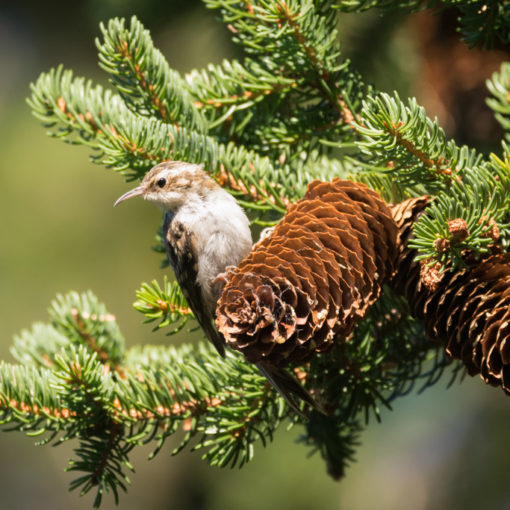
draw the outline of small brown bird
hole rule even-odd
[[[130,198],[140,196],[153,203],[165,212],[163,227],[167,255],[181,289],[190,307],[209,340],[213,343],[220,355],[225,356],[225,340],[217,330],[214,321],[217,301],[221,292],[221,284],[218,278],[229,266],[236,266],[251,251],[252,241],[248,220],[243,210],[232,196],[220,186],[203,170],[203,166],[176,161],[159,163],[145,175],[140,185],[124,194],[115,202],[114,206]],[[300,413],[296,397],[303,400],[313,407],[319,408],[310,394],[286,371],[262,362],[256,365],[293,409]]]

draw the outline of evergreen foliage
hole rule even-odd
[[[414,231],[416,237],[410,246],[420,251],[419,259],[440,261],[444,268],[451,263],[454,268],[462,264],[462,251],[469,250],[479,254],[487,252],[487,247],[494,241],[486,234],[490,228],[489,219],[499,224],[507,222],[510,196],[510,164],[508,146],[503,144],[504,161],[493,154],[488,160],[475,150],[464,146],[459,148],[453,140],[447,140],[443,130],[439,127],[437,119],[433,121],[426,116],[425,110],[412,99],[405,105],[396,94],[392,97],[383,93],[366,99],[361,114],[362,122],[355,127],[362,137],[357,144],[363,154],[372,161],[376,159],[380,165],[388,167],[387,173],[410,192],[434,195],[435,199],[428,212],[417,222]],[[463,218],[468,226],[469,236],[461,242],[453,245],[446,251],[438,250],[438,240],[451,238],[448,228],[448,219]],[[500,232],[504,245],[508,242],[508,232],[505,228]],[[494,102],[495,111],[502,104]]]
[[[491,48],[498,41],[507,43],[510,35],[510,3],[506,0],[396,0],[340,0],[333,6],[346,12],[357,12],[374,8],[385,10],[407,10],[411,12],[427,8],[443,9],[450,8],[456,8],[459,14],[458,19],[460,25],[458,29],[462,35],[462,39],[471,47],[478,45]]]
[[[505,132],[505,137],[508,143],[510,140],[510,63],[507,62],[502,64],[500,72],[493,75],[491,80],[486,81],[489,90],[494,97],[487,98],[487,103],[495,113],[495,117],[499,121]],[[505,152],[508,153],[508,148]]]
[[[371,8],[415,10],[424,6],[421,1],[359,0],[259,0],[255,1],[203,0],[208,7],[216,10],[246,57],[193,71],[183,76],[171,68],[139,20],[114,19],[101,27],[102,39],[97,41],[101,68],[108,74],[113,89],[106,89],[59,67],[42,74],[31,88],[29,105],[53,138],[90,147],[92,160],[115,170],[129,180],[139,179],[156,163],[168,159],[200,163],[247,208],[254,223],[270,226],[279,220],[289,204],[302,196],[310,180],[342,177],[366,182],[391,202],[425,193],[434,197],[431,208],[416,224],[414,244],[420,257],[449,269],[461,266],[463,250],[483,254],[492,240],[487,234],[492,221],[497,223],[505,248],[508,241],[510,149],[503,143],[501,154],[486,156],[471,148],[458,146],[413,98],[403,102],[398,96],[379,93],[363,81],[339,47],[336,28],[341,11],[357,12]],[[142,346],[127,350],[115,319],[92,294],[59,296],[52,306],[49,324],[36,324],[15,338],[12,352],[18,364],[0,364],[0,418],[5,430],[20,430],[44,443],[78,442],[68,468],[81,474],[70,486],[82,493],[96,490],[95,507],[106,492],[117,496],[128,485],[129,452],[137,445],[151,442],[158,453],[169,435],[181,434],[181,442],[174,454],[188,446],[202,452],[203,458],[213,466],[241,466],[252,458],[256,441],[267,444],[282,421],[303,427],[302,442],[323,455],[331,475],[338,479],[352,460],[361,430],[372,416],[379,420],[379,408],[408,393],[418,384],[422,389],[435,383],[450,362],[426,339],[422,325],[408,314],[406,302],[388,289],[344,345],[339,346],[327,357],[316,357],[309,366],[293,368],[331,407],[331,417],[310,412],[306,419],[292,412],[254,367],[232,352],[223,360],[207,346]],[[429,5],[460,8],[463,36],[469,44],[491,44],[496,38],[508,42],[510,23],[508,1],[428,1]],[[194,320],[176,283],[143,283],[134,306],[155,328],[178,334]],[[493,97],[487,101],[510,137],[510,65],[504,65],[488,84]],[[448,219],[464,218],[470,235],[447,250],[438,250],[437,239],[450,239]]]

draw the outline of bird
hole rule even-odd
[[[119,197],[113,207],[133,197],[140,197],[154,204],[164,213],[163,230],[166,253],[176,279],[195,317],[208,339],[214,346],[219,354],[224,358],[226,341],[215,326],[216,305],[221,293],[224,277],[232,267],[237,266],[250,252],[253,245],[249,221],[244,211],[233,196],[220,186],[201,165],[179,161],[163,161],[147,172],[138,186]],[[302,416],[299,400],[322,412],[321,407],[304,387],[284,368],[272,366],[269,362],[263,361],[256,363],[259,370],[283,397],[291,408]]]

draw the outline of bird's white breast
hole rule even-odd
[[[211,192],[205,199],[191,201],[180,208],[174,217],[194,234],[197,243],[198,265],[197,283],[201,286],[204,301],[214,308],[218,297],[217,292],[212,285],[213,280],[229,266],[236,265],[250,252],[252,244],[249,222],[244,212],[231,195],[220,188],[216,191]]]

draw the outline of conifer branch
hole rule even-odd
[[[268,159],[231,144],[218,144],[214,139],[183,128],[178,129],[153,118],[137,117],[126,107],[120,96],[104,91],[100,86],[92,87],[92,83],[81,78],[73,78],[72,73],[59,68],[41,76],[32,87],[32,95],[29,101],[35,115],[43,121],[46,127],[52,128],[51,135],[69,142],[85,144],[98,152],[92,156],[92,161],[104,164],[126,175],[129,180],[142,177],[148,169],[157,163],[169,159],[177,159],[204,164],[214,174],[218,172],[219,162],[223,164],[228,175],[232,175],[235,182],[241,182],[244,187],[234,190],[246,195],[256,208],[282,212],[286,209],[283,192],[296,193],[292,188],[283,189],[279,183],[286,180],[278,177],[286,171],[273,167]],[[223,183],[228,186],[229,180]]]
[[[129,29],[125,28],[125,20],[116,18],[109,21],[107,26],[99,25],[105,42],[95,41],[99,51],[100,66],[111,75],[110,80],[130,109],[139,115],[158,117],[165,122],[179,126],[183,125],[189,129],[205,133],[207,124],[195,107],[191,98],[187,93],[183,81],[177,72],[171,69],[161,52],[154,47],[149,32],[133,15]]]
[[[295,144],[317,136],[327,139],[338,137],[349,139],[353,134],[350,120],[365,88],[360,79],[350,68],[348,61],[341,61],[334,14],[329,7],[332,2],[325,2],[320,6],[311,1],[301,2],[285,2],[281,1],[269,3],[221,2],[208,0],[206,4],[211,8],[220,10],[223,20],[234,34],[234,41],[242,45],[246,52],[257,58],[267,72],[271,73],[279,80],[291,79],[294,87],[281,90],[287,94],[280,94],[286,112],[290,109],[299,120],[296,125],[309,127],[306,133],[288,133]],[[287,127],[282,122],[265,135],[265,139],[278,140]],[[313,101],[305,108],[301,105],[304,95]],[[332,108],[329,115],[325,117],[326,103]]]
[[[493,74],[490,80],[487,80],[487,86],[493,97],[487,98],[487,103],[491,109],[495,112],[495,117],[501,125],[505,132],[505,137],[508,143],[510,140],[510,63],[506,62],[501,65],[500,71]]]
[[[463,40],[471,47],[478,45],[485,47],[492,47],[498,40],[507,44],[510,37],[510,2],[507,0],[491,0],[487,1],[475,0],[460,3],[454,0],[442,0],[443,3],[450,7],[458,7],[461,13],[460,20],[463,36]]]
[[[24,431],[31,435],[47,435],[46,441],[77,439],[76,458],[70,462],[70,470],[85,473],[72,482],[71,488],[79,488],[82,494],[96,490],[95,506],[99,505],[104,494],[111,491],[118,499],[118,488],[125,490],[129,480],[124,470],[132,470],[128,454],[135,445],[156,442],[154,454],[160,451],[167,437],[182,429],[185,434],[174,454],[193,443],[192,450],[202,450],[204,460],[219,467],[242,465],[253,457],[255,442],[268,443],[283,419],[290,416],[285,404],[254,366],[232,353],[222,360],[209,346],[156,347],[152,346],[134,347],[122,355],[121,370],[108,371],[108,362],[86,343],[80,342],[80,328],[70,324],[69,310],[79,300],[81,304],[81,316],[87,315],[87,331],[106,331],[103,336],[105,353],[118,350],[117,327],[113,320],[104,321],[104,315],[111,317],[91,293],[78,296],[74,293],[58,299],[51,313],[61,347],[48,369],[23,354],[21,349],[41,344],[42,339],[32,338],[28,342],[29,332],[24,332],[25,342],[17,345],[18,357],[26,361],[26,366],[1,364],[0,369],[0,422],[11,429]],[[387,360],[367,328],[363,328],[356,337],[336,354],[338,362],[335,369],[322,358],[297,372],[330,403],[332,409],[342,409],[327,419],[311,414],[309,423],[296,415],[292,418],[295,423],[308,423],[303,442],[320,450],[327,461],[332,474],[339,476],[350,459],[360,430],[358,415],[377,411],[378,404],[386,402],[369,373],[377,374],[377,386],[389,389],[406,378],[404,366],[398,380],[384,367]],[[416,378],[423,359],[409,356],[407,378]],[[386,334],[380,337],[389,352],[396,352],[395,338]],[[32,335],[56,333],[48,326],[44,328],[39,325],[32,331]],[[425,354],[430,346],[418,342],[412,348]],[[324,419],[330,424],[322,431],[318,425]],[[409,336],[401,335],[399,343],[410,341]]]
[[[498,40],[504,44],[508,43],[510,32],[509,28],[510,24],[510,2],[506,0],[402,0],[396,2],[392,0],[338,0],[333,7],[346,12],[358,12],[374,8],[390,13],[401,10],[413,12],[428,8],[456,9],[459,14],[458,19],[460,26],[458,30],[462,33],[464,41],[471,47],[475,46],[492,47]]]
[[[435,0],[422,1],[424,0],[400,0],[397,5],[391,0],[337,0],[333,7],[344,12],[362,12],[372,8],[387,9],[391,11],[399,9],[408,9],[412,10],[419,9],[424,4],[432,5]]]
[[[98,302],[97,298],[90,292],[81,296],[76,293],[71,293],[66,296],[59,295],[52,305],[50,313],[54,327],[72,341],[72,345],[77,347],[84,346],[89,352],[97,354],[99,360],[113,370],[121,372],[119,365],[124,355],[124,339],[117,325],[115,316],[107,312],[104,305]]]
[[[467,167],[477,167],[482,157],[466,147],[458,148],[453,141],[448,142],[444,133],[437,120],[432,120],[427,117],[424,108],[418,105],[415,99],[409,100],[408,105],[404,104],[396,94],[392,97],[382,92],[377,96],[368,98],[364,103],[360,123],[356,123],[356,131],[362,135],[362,139],[357,144],[363,153],[377,158],[381,165],[390,166],[394,169],[394,174],[407,181],[419,181],[427,185],[442,184],[450,185],[457,177],[462,175],[463,169]],[[429,191],[435,191],[433,187]]]
[[[162,289],[156,280],[152,281],[151,285],[144,283],[140,289],[136,293],[137,300],[133,305],[135,309],[144,314],[146,318],[144,322],[148,323],[159,320],[159,324],[155,326],[154,330],[169,326],[173,328],[167,333],[168,335],[177,333],[185,327],[189,318],[194,318],[192,310],[189,307],[184,297],[180,288],[176,282],[170,283],[165,275],[165,277]]]
[[[510,185],[507,163],[493,157],[491,161],[484,161],[481,154],[464,146],[459,148],[453,141],[448,141],[436,120],[432,121],[427,117],[424,109],[413,99],[406,105],[396,96],[381,94],[377,97],[368,99],[364,104],[361,122],[356,127],[362,138],[357,144],[370,161],[377,160],[379,164],[389,167],[388,172],[403,185],[409,183],[420,183],[423,191],[436,196],[426,215],[422,216],[414,227],[415,238],[410,245],[418,251],[418,260],[427,260],[431,264],[439,261],[442,267],[450,266],[454,268],[463,267],[463,254],[467,252],[479,255],[487,252],[494,240],[488,233],[492,224],[500,225],[506,222]],[[468,234],[459,241],[451,242],[450,220],[461,219],[466,223]],[[508,232],[505,228],[497,233],[506,239]]]

